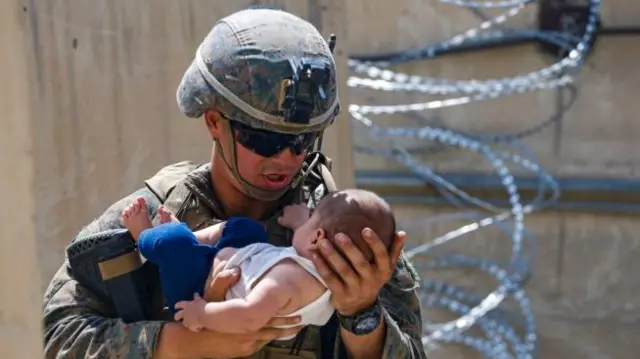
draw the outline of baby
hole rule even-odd
[[[310,260],[317,249],[318,239],[325,238],[332,240],[337,233],[347,234],[369,262],[373,261],[373,253],[361,236],[362,228],[368,227],[375,231],[388,249],[395,238],[396,224],[391,208],[384,200],[372,192],[356,189],[346,189],[326,196],[313,212],[304,205],[286,206],[278,223],[295,231],[291,247],[278,247],[267,243],[267,232],[259,222],[243,217],[233,217],[227,221],[196,232],[192,231],[163,206],[159,207],[160,225],[153,227],[143,198],[138,198],[124,210],[122,221],[137,242],[141,255],[158,266],[166,300],[176,319],[181,319],[190,330],[197,331],[203,329],[229,333],[244,333],[258,330],[274,317],[301,316],[300,325],[325,325],[335,311],[330,302],[331,293]],[[200,297],[209,286],[212,274],[233,267],[240,267],[241,278],[227,293],[224,302],[206,302]]]

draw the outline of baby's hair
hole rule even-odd
[[[326,238],[333,241],[336,234],[342,233],[350,237],[353,242],[362,252],[370,263],[373,259],[373,254],[369,246],[362,237],[362,230],[367,227],[374,231],[388,250],[395,239],[396,231],[396,222],[391,208],[388,203],[376,194],[367,190],[357,189],[345,189],[328,195],[320,201],[314,213],[319,219],[318,227],[324,230]]]

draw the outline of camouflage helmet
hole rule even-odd
[[[321,132],[333,122],[339,110],[338,92],[335,63],[328,44],[312,24],[292,14],[278,10],[258,8],[251,8],[234,13],[220,20],[216,23],[200,45],[193,61],[183,77],[177,92],[177,98],[180,109],[188,117],[200,117],[207,109],[215,109],[228,119],[240,122],[253,128],[282,133],[296,134],[306,132]],[[290,110],[291,101],[287,101],[294,81],[304,66],[318,70],[316,74],[322,77],[317,84],[315,97],[308,108],[306,116],[293,116]]]
[[[312,165],[301,171],[286,188],[276,190],[260,188],[244,179],[239,172],[234,132],[245,126],[253,131],[279,133],[278,138],[288,138],[291,144],[304,143],[307,147],[310,140],[320,142],[324,130],[334,122],[339,110],[338,89],[336,77],[336,67],[330,46],[312,24],[294,15],[280,10],[251,8],[234,13],[217,22],[200,45],[191,64],[183,76],[177,92],[177,101],[182,112],[189,117],[200,117],[208,110],[217,110],[221,115],[223,128],[231,139],[224,150],[219,140],[214,142],[227,166],[246,194],[254,198],[266,201],[276,200],[291,189],[301,185],[310,172]],[[277,150],[281,147],[277,144],[271,148]]]

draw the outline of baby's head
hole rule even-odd
[[[328,195],[320,201],[308,222],[294,234],[293,245],[301,255],[307,257],[315,246],[318,239],[327,238],[333,243],[337,234],[342,233],[350,237],[355,246],[359,248],[370,263],[373,259],[373,254],[367,243],[362,237],[363,228],[369,228],[375,232],[388,250],[395,239],[396,231],[396,224],[394,216],[389,204],[373,192],[359,189],[346,189]],[[334,248],[340,250],[338,245],[334,243]]]

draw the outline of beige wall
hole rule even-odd
[[[24,41],[26,37],[25,26],[20,22],[21,8],[18,1],[1,1],[0,6],[0,13],[3,19],[0,24],[0,69],[11,69],[9,76],[3,74],[0,83],[0,106],[3,116],[1,120],[3,130],[0,141],[0,166],[3,170],[3,174],[0,178],[0,189],[4,202],[0,214],[0,357],[9,359],[28,358],[37,358],[42,355],[37,344],[41,342],[40,314],[42,305],[42,297],[40,288],[41,278],[36,250],[37,242],[34,218],[36,213],[33,187],[34,179],[34,158],[32,132],[34,123],[31,114],[29,59],[25,57]]]
[[[640,268],[637,259],[640,243],[637,218],[600,215],[547,212],[527,218],[526,227],[536,238],[537,254],[533,263],[533,275],[526,289],[534,311],[539,339],[539,359],[572,359],[591,358],[636,359],[640,350],[640,344],[635,338],[640,326],[637,321],[640,301],[637,273]],[[441,249],[469,256],[507,261],[511,253],[511,241],[496,228],[486,228],[472,234],[461,237],[441,247]],[[414,245],[442,235],[466,223],[461,221],[440,223],[425,227],[414,227],[410,224],[454,210],[434,210],[421,206],[399,205],[394,207],[407,228],[410,243]],[[488,293],[495,289],[496,282],[480,271],[453,269],[420,273],[424,277],[433,277],[472,291],[477,294]],[[444,347],[448,350],[436,351],[431,358],[442,359],[481,359],[479,355],[467,349]],[[426,311],[426,317],[441,322],[453,319],[439,310]],[[520,312],[510,298],[502,308],[519,319]],[[417,261],[428,260],[425,256],[416,258]]]
[[[538,249],[532,279],[526,290],[534,307],[541,342],[539,358],[546,359],[600,358],[635,359],[640,351],[635,335],[640,329],[637,319],[640,293],[636,278],[640,223],[636,216],[624,216],[546,212],[527,217],[525,225],[537,237]],[[636,140],[640,138],[639,103],[636,99],[640,83],[638,37],[601,37],[577,83],[579,98],[559,126],[552,125],[522,142],[532,149],[544,167],[557,176],[580,177],[640,178],[640,159]],[[429,0],[401,0],[381,3],[376,9],[367,0],[352,0],[348,2],[353,21],[349,27],[352,52],[357,54],[388,52],[423,46],[450,37],[480,23],[469,11]],[[556,109],[556,92],[537,92],[430,112],[445,124],[462,131],[507,133],[531,127],[549,118]],[[507,77],[548,66],[553,60],[533,46],[525,46],[451,56],[402,66],[399,70],[406,73],[463,80]],[[510,252],[510,241],[496,229],[489,228],[459,239],[445,247],[468,255],[506,260]],[[462,151],[448,150],[420,158],[425,163],[441,172],[493,173],[488,163],[480,156]],[[619,0],[610,0],[603,3],[603,23],[613,26],[637,26],[640,4]],[[440,98],[414,94],[386,94],[362,89],[350,92],[353,104],[394,104],[432,101]],[[422,273],[487,293],[493,289],[494,281],[472,271],[454,271]],[[455,209],[396,204],[397,216],[405,221],[424,219]],[[415,245],[432,239],[464,223],[459,222],[409,229],[410,242]],[[394,161],[357,154],[355,164],[361,170],[405,170]],[[456,348],[435,352],[432,357],[438,359],[481,358],[468,350]],[[382,126],[416,126],[416,122],[399,116],[384,116],[376,118]],[[536,8],[532,8],[507,23],[512,26],[534,26]],[[373,141],[360,131],[354,131],[356,144],[371,145]],[[429,311],[425,316],[439,320],[451,319],[437,311]],[[517,166],[511,166],[515,173],[524,173]]]

